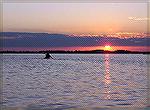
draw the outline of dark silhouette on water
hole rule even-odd
[[[52,56],[49,55],[49,53],[44,54],[46,55],[44,59],[51,59],[49,58],[53,59]]]

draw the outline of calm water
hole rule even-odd
[[[3,88],[2,90],[3,100],[1,104],[4,108],[8,109],[29,110],[65,110],[80,109],[87,110],[85,109],[99,110],[103,110],[121,108],[127,108],[125,109],[135,108],[135,110],[147,107],[147,71],[147,67],[149,62],[146,55],[134,55],[126,54],[128,55],[118,54],[115,55],[111,54],[89,54],[91,55],[85,54],[53,54],[54,59],[43,59],[45,55],[39,54],[3,54]]]

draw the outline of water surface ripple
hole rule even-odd
[[[54,59],[43,59],[45,55],[39,54],[3,54],[3,90],[2,92],[3,100],[1,105],[5,108],[20,108],[24,110],[55,110],[74,109],[78,108],[91,109],[97,110],[100,108],[104,108],[108,109],[111,107],[134,107],[138,110],[138,108],[145,108],[147,105],[147,56],[145,55],[113,54],[89,54],[91,55],[85,54],[53,54]]]

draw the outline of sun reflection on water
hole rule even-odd
[[[111,99],[110,91],[111,93],[110,89],[111,79],[110,73],[109,60],[109,54],[105,54],[105,70],[104,79],[104,83],[105,87],[104,88],[104,92],[105,94],[104,99]]]

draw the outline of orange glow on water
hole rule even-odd
[[[111,83],[110,74],[109,61],[109,54],[106,54],[105,57],[105,80],[104,81],[106,85],[110,84]]]
[[[104,98],[108,100],[112,98],[111,97],[110,92],[111,92],[109,86],[110,88],[109,84],[110,85],[112,81],[111,80],[110,70],[109,63],[109,54],[105,54],[104,57],[105,57],[104,62],[105,66],[104,64],[105,68],[104,80],[103,80],[105,85],[104,92],[105,93]]]

